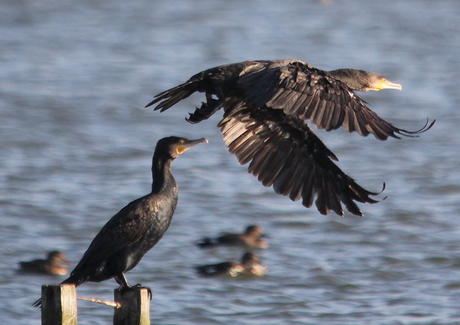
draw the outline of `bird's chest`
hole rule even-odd
[[[155,243],[161,238],[168,228],[171,222],[175,209],[177,205],[177,195],[173,195],[167,200],[167,204],[154,205],[151,207],[149,212],[150,216],[149,220],[147,220],[146,229],[148,229],[145,235],[144,240],[150,243]]]

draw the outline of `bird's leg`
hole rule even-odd
[[[143,288],[147,289],[150,301],[151,299],[152,301],[152,292],[150,288],[148,287],[144,287],[139,283],[135,285],[131,286],[129,286],[126,278],[123,273],[119,273],[121,274],[115,276],[114,278],[119,285],[120,285],[119,289],[124,290],[122,289],[137,288]]]
[[[114,277],[115,281],[120,285],[120,289],[125,288],[129,288],[129,286],[126,278],[122,272]]]
[[[186,120],[190,123],[197,123],[208,118],[219,109],[222,102],[220,98],[216,99],[212,98],[213,94],[208,92],[206,92],[206,103],[202,103],[201,107],[198,108],[192,113],[190,115]]]

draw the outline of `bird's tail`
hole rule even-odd
[[[60,283],[61,284],[74,284],[76,287],[85,281],[84,279],[78,278],[74,275],[71,275],[70,277]],[[42,298],[38,298],[32,305],[34,307],[41,308],[42,306]]]
[[[154,110],[160,110],[161,113],[174,105],[181,100],[186,98],[195,92],[199,90],[200,83],[197,79],[192,77],[190,80],[175,87],[159,93],[155,95],[153,100],[148,103],[145,107],[149,107],[157,103],[160,103],[155,106]]]
[[[33,307],[40,308],[42,307],[42,298],[40,298],[36,300],[32,305]]]
[[[204,238],[197,242],[197,246],[201,248],[210,248],[216,245],[216,243],[213,239],[208,237],[204,237]]]

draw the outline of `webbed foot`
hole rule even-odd
[[[201,106],[198,108],[197,106],[193,113],[189,113],[189,117],[185,119],[188,122],[194,124],[202,121],[203,120],[207,119],[213,114],[220,108],[220,100],[210,99],[209,98],[207,102],[202,102]]]

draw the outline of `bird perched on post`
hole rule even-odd
[[[136,266],[144,255],[148,251],[162,238],[169,226],[176,207],[178,196],[178,187],[172,173],[172,161],[181,155],[187,150],[196,145],[208,141],[204,138],[193,140],[172,136],[158,140],[152,162],[152,189],[150,193],[129,203],[110,219],[103,227],[93,240],[80,261],[63,284],[73,284],[77,286],[87,281],[97,282],[113,278],[123,288],[128,288],[129,286],[124,274]],[[40,298],[34,305],[38,307],[41,303]]]
[[[235,155],[241,164],[249,163],[248,171],[266,186],[273,186],[276,193],[288,196],[292,200],[302,199],[303,206],[310,207],[314,201],[320,213],[325,214],[331,210],[343,216],[342,203],[352,214],[363,215],[355,202],[372,203],[378,202],[370,197],[379,194],[364,189],[338,167],[333,161],[338,159],[309,128],[306,122],[312,122],[319,128],[328,131],[343,127],[350,132],[355,131],[364,136],[371,134],[381,140],[403,136],[414,136],[431,128],[435,121],[425,124],[420,130],[410,131],[399,128],[384,120],[371,110],[354,91],[377,91],[383,89],[401,89],[401,85],[389,81],[380,74],[352,69],[341,69],[330,71],[319,70],[300,60],[257,60],[223,65],[197,73],[184,83],[158,94],[146,107],[156,104],[155,110],[164,111],[195,92],[204,92],[207,100],[186,119],[191,123],[197,123],[208,118],[222,107],[225,115],[218,125],[229,151]]]
[[[268,243],[261,237],[264,237],[263,230],[260,226],[256,225],[248,225],[243,234],[225,233],[220,236],[213,238],[209,237],[205,237],[196,243],[201,248],[210,248],[218,246],[242,246],[246,248],[255,248],[264,249],[268,247]]]
[[[20,267],[19,271],[27,273],[45,274],[52,275],[67,275],[68,273],[67,267],[63,265],[70,265],[69,261],[65,258],[64,253],[55,250],[48,253],[46,259],[37,259],[30,261],[23,261],[18,263]]]

